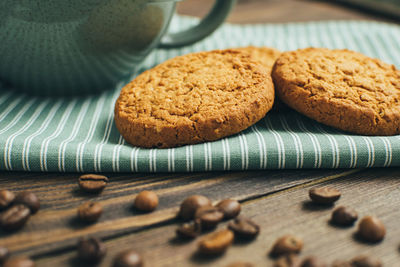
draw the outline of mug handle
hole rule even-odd
[[[176,33],[171,33],[164,36],[161,41],[158,47],[161,48],[176,48],[181,47],[192,44],[204,38],[210,34],[217,29],[219,25],[223,23],[225,19],[228,15],[235,4],[237,0],[216,0],[216,1],[213,7],[206,17],[197,25],[193,27],[183,31]]]

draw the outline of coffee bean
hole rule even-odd
[[[102,191],[106,186],[108,182],[108,178],[106,176],[94,174],[87,174],[79,177],[79,185],[81,189],[87,192],[94,193],[98,193]]]
[[[28,220],[31,214],[31,213],[30,209],[26,206],[22,204],[17,204],[12,206],[2,213],[1,212],[0,219],[0,223],[1,227],[7,230],[16,230],[22,228]]]
[[[96,263],[101,261],[105,255],[106,253],[106,248],[105,246],[99,239],[95,238],[81,238],[78,243],[78,255],[80,259],[87,262]]]
[[[302,249],[303,245],[303,241],[300,239],[292,235],[285,235],[277,240],[274,245],[272,249],[271,253],[273,256],[277,256],[286,254],[299,253]]]
[[[299,267],[300,265],[300,260],[297,255],[292,254],[288,254],[280,257],[275,261],[274,266],[275,267]]]
[[[35,263],[30,258],[24,257],[20,257],[22,258],[11,258],[5,262],[4,261],[3,267],[35,267]]]
[[[136,251],[132,250],[127,250],[117,255],[114,259],[112,267],[141,267],[143,266],[143,262],[142,258]]]
[[[28,191],[24,191],[17,194],[14,201],[17,204],[23,204],[30,208],[32,214],[34,214],[39,210],[40,206],[40,202],[36,195],[33,193]]]
[[[103,208],[101,204],[99,203],[89,201],[84,203],[78,207],[78,217],[82,220],[86,221],[87,222],[94,222],[98,220],[102,214],[103,210]]]
[[[314,188],[309,190],[309,195],[312,201],[318,204],[332,204],[339,199],[341,195],[340,191],[334,188],[328,187],[322,187],[318,188]]]
[[[250,263],[246,262],[236,262],[232,263],[226,266],[227,267],[253,267],[254,265]]]
[[[8,190],[0,190],[0,210],[3,209],[7,208],[13,202],[15,198],[15,194]]]
[[[351,266],[354,267],[380,267],[384,265],[379,260],[373,259],[363,255],[361,255],[354,258],[350,261]]]
[[[357,220],[358,216],[357,212],[354,210],[350,208],[342,206],[340,206],[334,210],[332,214],[331,221],[334,224],[344,226],[348,226],[353,225],[353,223]]]
[[[193,219],[196,211],[199,207],[207,206],[211,206],[212,205],[211,201],[207,197],[200,195],[194,195],[185,199],[180,206],[179,217],[185,220],[188,220]]]
[[[201,232],[201,226],[200,222],[196,221],[194,221],[194,222],[182,224],[176,231],[177,235],[183,238],[194,238],[198,236]]]
[[[134,204],[135,208],[139,210],[149,212],[154,211],[157,207],[159,202],[158,197],[154,192],[150,191],[142,191],[136,196]]]
[[[202,228],[205,229],[210,229],[215,228],[218,224],[218,223],[222,221],[224,215],[218,208],[211,206],[205,206],[197,209],[195,213],[195,220],[200,222]]]
[[[235,200],[231,199],[225,199],[218,203],[216,206],[217,207],[222,211],[224,215],[224,219],[230,219],[234,218],[238,216],[241,210],[241,207],[239,202]]]
[[[326,267],[327,265],[319,259],[313,256],[308,256],[310,257],[305,258],[302,262],[300,266],[301,267]]]
[[[358,235],[365,240],[371,242],[377,242],[381,241],[384,237],[386,233],[386,231],[385,227],[381,221],[377,218],[373,216],[365,216],[360,222],[358,226]]]
[[[5,260],[9,257],[9,251],[7,247],[1,246],[0,247],[0,267],[2,263],[6,261]]]
[[[241,217],[237,218],[228,224],[228,228],[234,232],[236,237],[238,238],[249,239],[254,238],[259,234],[260,228],[256,223],[251,220],[247,218]]]
[[[214,232],[204,237],[198,244],[199,252],[205,254],[220,254],[226,251],[226,249],[232,244],[234,237],[234,236],[233,232],[227,229],[226,229],[215,232]]]

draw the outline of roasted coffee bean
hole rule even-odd
[[[35,267],[35,263],[30,258],[24,257],[20,257],[22,258],[11,258],[4,262],[3,267]]]
[[[149,212],[154,211],[157,207],[159,202],[158,197],[154,192],[150,191],[142,191],[136,196],[134,204],[135,208],[141,211],[144,211]]]
[[[381,262],[381,261],[367,257],[367,256],[362,255],[354,258],[350,261],[351,266],[354,267],[382,267],[383,265]]]
[[[7,208],[13,202],[15,198],[15,194],[12,192],[8,190],[0,190],[0,210],[3,209]]]
[[[319,259],[313,256],[310,256],[306,258],[301,262],[300,267],[327,267],[327,265]]]
[[[89,201],[84,203],[78,207],[78,217],[82,220],[86,221],[87,222],[94,222],[98,220],[102,214],[103,212],[103,208],[101,204],[99,203]]]
[[[328,187],[322,187],[318,188],[314,188],[309,190],[309,195],[312,201],[318,204],[332,204],[339,199],[341,195],[340,191],[334,188]]]
[[[228,224],[228,228],[234,232],[236,237],[239,238],[249,239],[254,238],[259,234],[260,228],[256,223],[251,220],[247,218],[241,217],[237,218]]]
[[[87,174],[79,177],[79,185],[81,189],[87,192],[94,193],[98,193],[102,191],[106,186],[108,182],[108,178],[106,176],[94,174]]]
[[[78,255],[80,259],[87,262],[96,263],[101,261],[105,255],[106,253],[106,248],[105,246],[99,239],[95,238],[81,238],[78,243]]]
[[[236,262],[232,263],[226,266],[227,267],[253,267],[254,265],[250,263],[246,262]]]
[[[0,267],[2,263],[6,261],[5,260],[9,257],[9,251],[7,247],[1,246],[0,247]]]
[[[132,250],[127,250],[117,255],[114,259],[112,267],[142,267],[143,265],[143,261],[141,256],[136,251]]]
[[[205,229],[210,229],[215,228],[218,224],[218,223],[222,221],[224,215],[218,208],[211,206],[205,206],[197,209],[195,213],[195,220],[200,222],[202,228]]]
[[[302,249],[303,245],[303,241],[300,239],[292,235],[285,235],[277,240],[274,245],[272,249],[271,253],[273,256],[277,256],[286,254],[299,253]]]
[[[384,237],[386,233],[386,231],[385,227],[381,221],[377,218],[373,216],[365,216],[360,222],[358,226],[358,235],[365,240],[371,242],[377,242],[381,241]]]
[[[232,244],[234,237],[234,236],[233,232],[227,229],[226,229],[215,232],[214,232],[204,237],[198,244],[199,252],[205,254],[220,254],[226,251],[226,249]]]
[[[200,195],[194,195],[185,199],[180,206],[179,217],[185,220],[188,220],[193,219],[196,211],[199,207],[207,206],[211,206],[212,205],[211,201],[207,197]]]
[[[23,204],[30,208],[32,214],[35,214],[40,208],[40,202],[36,195],[33,193],[28,191],[24,191],[17,194],[14,201],[17,204]]]
[[[26,206],[22,204],[17,204],[12,206],[2,213],[1,212],[0,219],[0,226],[6,230],[16,230],[22,228],[28,220],[31,214],[31,210]]]
[[[194,238],[198,236],[201,232],[201,226],[200,222],[196,221],[188,223],[186,223],[181,225],[176,231],[177,235],[183,238]]]
[[[331,221],[334,224],[344,226],[348,226],[353,225],[353,223],[357,220],[358,216],[357,212],[354,210],[350,208],[342,206],[340,206],[334,210],[332,214]]]
[[[218,203],[216,206],[218,208],[222,211],[224,215],[224,219],[230,219],[234,218],[238,216],[241,210],[241,207],[239,202],[235,200],[231,199],[225,199]]]
[[[299,267],[301,262],[297,255],[292,254],[288,254],[280,257],[275,261],[274,266],[275,267]]]

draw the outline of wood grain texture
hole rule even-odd
[[[276,239],[285,234],[295,234],[304,240],[305,246],[301,256],[316,255],[330,263],[336,259],[349,259],[360,254],[367,254],[383,260],[385,266],[396,266],[400,260],[400,255],[398,248],[400,241],[400,229],[397,225],[400,218],[397,208],[400,198],[400,168],[392,169],[358,170],[352,173],[344,173],[326,178],[315,179],[294,186],[264,194],[251,198],[242,200],[242,215],[249,217],[261,225],[261,234],[255,241],[248,243],[236,243],[223,255],[219,257],[201,257],[196,253],[197,241],[184,242],[175,238],[175,231],[179,221],[170,221],[170,223],[139,230],[139,231],[107,240],[108,255],[100,266],[108,266],[114,255],[123,248],[132,248],[140,252],[146,260],[146,266],[224,266],[235,261],[249,261],[258,266],[272,266],[273,260],[268,257],[268,252]],[[317,185],[331,185],[342,191],[343,195],[336,205],[347,205],[356,209],[360,216],[371,215],[376,215],[383,221],[387,229],[387,235],[383,242],[376,244],[366,244],[356,239],[354,235],[357,227],[339,228],[329,224],[332,208],[326,208],[312,205],[308,198],[308,190]],[[51,266],[56,264],[60,266],[83,266],[76,259],[76,252],[72,249],[61,253],[52,254],[37,258],[38,266]],[[269,179],[264,179],[264,190],[268,191]],[[225,191],[220,193],[230,195],[232,191]],[[220,229],[226,227],[226,223],[219,226]],[[229,189],[235,187],[228,183]]]
[[[271,171],[249,172],[183,174],[167,175],[134,175],[130,177],[125,175],[109,175],[110,183],[100,195],[95,195],[82,192],[77,185],[77,175],[64,175],[56,179],[50,174],[44,175],[39,180],[36,175],[20,178],[18,173],[9,174],[5,177],[0,177],[0,186],[16,192],[20,191],[19,179],[24,179],[25,184],[31,185],[29,190],[33,192],[39,197],[42,207],[38,214],[32,216],[27,225],[20,231],[13,233],[0,232],[1,243],[7,246],[10,250],[40,254],[67,246],[74,245],[78,237],[86,235],[95,235],[100,237],[107,238],[131,232],[136,232],[153,225],[169,223],[175,217],[179,204],[185,197],[195,194],[204,194],[216,201],[225,198],[235,198],[242,201],[254,198],[327,176],[344,175],[358,171],[354,170],[347,171],[337,170],[328,171],[316,170],[314,171]],[[96,224],[89,224],[81,223],[77,218],[77,208],[80,204],[88,199],[102,203],[105,212]],[[132,207],[135,196],[138,192],[151,189],[159,195],[160,205],[154,213],[144,213],[136,211]],[[48,236],[44,240],[43,236]]]

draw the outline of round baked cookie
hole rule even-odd
[[[235,49],[248,53],[249,53],[252,59],[258,61],[271,72],[274,64],[278,57],[280,56],[281,52],[278,50],[274,48],[267,47],[263,47],[247,46],[249,47],[245,47],[235,48]]]
[[[272,106],[274,98],[274,86],[269,73],[258,63],[252,60],[248,54],[235,50],[218,50],[214,51],[195,53],[177,57],[169,60],[141,74],[123,88],[115,105],[115,122],[118,129],[127,142],[136,146],[165,148],[216,140],[239,132],[247,128],[265,116]]]
[[[261,63],[267,70],[270,74],[272,71],[273,65],[274,65],[276,61],[279,57],[281,53],[280,51],[274,48],[266,47],[261,47],[250,46],[246,47],[234,48],[236,49],[246,53],[250,54],[251,58]],[[279,111],[279,112],[291,110],[291,109],[286,106],[276,95],[275,97],[274,104],[272,108],[272,111]]]
[[[365,135],[394,135],[400,133],[400,71],[393,66],[385,63],[380,60],[371,58],[359,53],[347,50],[333,50],[322,48],[307,48],[283,53],[275,63],[272,74],[278,96],[285,103],[299,112],[322,123],[342,130]]]

